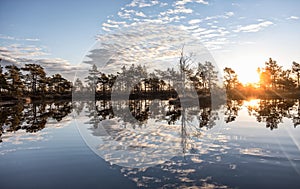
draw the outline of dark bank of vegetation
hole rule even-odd
[[[35,64],[26,64],[20,68],[14,65],[9,65],[5,67],[5,73],[2,66],[0,66],[0,101],[11,100],[15,100],[19,101],[29,97],[33,100],[54,99],[67,99],[71,98],[72,84],[71,82],[64,78],[60,74],[56,74],[51,76],[47,76],[45,71],[43,67],[39,65]]]
[[[191,68],[189,57],[182,55],[179,61],[179,72],[173,68],[169,68],[165,71],[158,70],[148,73],[145,67],[132,65],[129,67],[124,67],[116,74],[108,74],[102,73],[94,64],[89,71],[89,75],[86,77],[84,82],[77,78],[74,84],[58,74],[47,76],[43,67],[36,64],[25,64],[25,66],[20,68],[14,65],[9,65],[4,68],[0,66],[0,101],[10,101],[14,100],[19,101],[28,98],[32,100],[67,99],[72,99],[72,90],[83,97],[88,91],[95,95],[98,100],[111,98],[112,87],[121,96],[130,90],[130,99],[153,99],[157,98],[162,99],[177,98],[178,94],[173,87],[177,85],[181,82],[185,87],[186,93],[195,89],[199,98],[209,99],[212,90],[221,90],[218,80],[218,74],[211,62],[205,62],[204,64],[198,63],[197,67]],[[244,85],[238,80],[238,76],[232,68],[224,68],[224,85],[229,99],[268,98],[299,98],[300,94],[299,80],[300,76],[300,67],[299,63],[293,62],[291,69],[285,70],[270,58],[263,68],[258,68],[257,72],[260,76],[259,83],[248,84]],[[131,87],[132,83],[137,84]],[[116,81],[120,76],[120,80]]]
[[[187,60],[183,58],[180,62],[180,68],[177,72],[174,68],[169,68],[165,71],[155,70],[153,72],[149,73],[146,68],[140,65],[135,66],[133,63],[130,67],[123,66],[120,73],[119,71],[116,75],[112,74],[104,74],[99,71],[96,65],[93,65],[89,72],[89,76],[85,78],[86,86],[78,77],[76,80],[73,87],[74,91],[79,97],[82,92],[82,97],[88,92],[95,93],[97,99],[110,99],[111,94],[113,89],[118,96],[128,98],[126,95],[130,93],[130,99],[166,99],[179,97],[174,86],[180,89],[180,87],[184,88],[186,95],[191,94],[193,90],[197,92],[198,97],[206,98],[210,96],[210,91],[213,89],[217,89],[221,90],[220,85],[218,85],[218,73],[212,63],[208,62],[204,64],[199,63],[196,69],[189,68]]]

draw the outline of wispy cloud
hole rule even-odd
[[[116,24],[103,23],[102,26],[108,28],[117,28],[120,26]]]
[[[203,0],[177,0],[179,1],[175,1],[173,5],[176,6],[182,6],[188,3],[192,3],[192,2],[208,5],[209,3],[207,1]]]
[[[125,6],[128,7],[140,7],[138,8],[148,7],[160,4],[160,2],[156,0],[134,0],[129,4]]]
[[[56,58],[50,57],[48,53],[42,48],[31,45],[12,44],[14,45],[4,46],[0,46],[0,52],[1,66],[12,65],[10,64],[16,65],[20,67],[24,65],[25,64],[40,64],[46,71],[49,75],[56,74],[54,73],[59,73],[63,75],[67,78],[71,80],[74,76],[76,71],[80,71],[82,68],[76,65],[73,65],[68,61],[64,59],[60,58]]]
[[[246,25],[240,24],[246,22],[246,19],[239,19],[241,16],[238,10],[232,9],[214,14],[205,15],[196,8],[199,7],[209,5],[209,1],[203,0],[177,0],[166,4],[159,0],[155,1],[139,0],[133,0],[131,3],[120,9],[117,16],[113,18],[121,23],[113,23],[111,20],[106,22],[106,24],[102,25],[104,31],[109,32],[115,31],[124,27],[124,29],[146,23],[151,24],[174,25],[179,27],[179,28],[188,32],[193,36],[203,42],[209,50],[222,48],[227,44],[229,44],[229,39],[232,40],[240,32],[247,33],[260,31],[274,24],[274,23],[265,18],[261,20],[254,19],[257,23]],[[288,19],[298,19],[298,16],[292,16]],[[155,6],[155,8],[148,8],[151,6]],[[163,3],[165,7],[161,7]],[[210,9],[210,6],[206,7]]]
[[[160,13],[160,15],[164,16],[166,15],[181,14],[189,14],[193,13],[193,10],[189,8],[187,8],[183,6],[177,6],[173,9],[169,9],[165,11]]]
[[[88,64],[95,64],[105,72],[113,73],[120,70],[123,65],[140,64],[145,65],[150,69],[159,69],[163,70],[166,69],[166,65],[172,66],[172,64],[177,65],[178,59],[183,45],[186,47],[195,45],[194,50],[199,52],[201,48],[201,44],[199,40],[191,35],[188,31],[184,30],[179,26],[173,26],[161,24],[138,23],[129,27],[125,30],[118,30],[114,32],[98,36],[99,45],[96,46],[100,48],[92,50],[85,61]],[[192,50],[187,48],[186,51]]]
[[[273,25],[273,22],[269,21],[265,21],[261,22],[257,24],[252,24],[244,26],[238,26],[238,28],[233,31],[236,32],[257,32],[269,26]]]
[[[210,20],[224,18],[222,19],[227,19],[233,16],[234,16],[234,12],[225,12],[225,13],[220,15],[210,16],[206,17],[205,20]]]
[[[32,41],[37,42],[35,41],[40,41],[40,39],[36,38],[18,38],[7,35],[0,34],[0,39],[8,40],[23,41]]]
[[[146,16],[143,12],[139,11],[141,12],[136,12],[136,16],[142,17],[146,17]]]
[[[190,25],[197,24],[203,21],[200,19],[193,19],[188,22]]]
[[[193,15],[194,9],[185,7],[186,3],[196,3],[192,0],[185,0],[183,1],[177,1],[173,3],[171,7],[168,7],[159,11],[154,14],[150,14],[147,18],[143,17],[139,17],[136,10],[123,8],[121,10],[118,14],[120,17],[126,24],[123,24],[124,27],[129,27],[144,23],[155,24],[171,24],[182,23],[182,20],[186,19],[189,15]],[[190,32],[195,37],[202,40],[203,42],[212,41],[212,43],[207,43],[209,49],[218,49],[222,47],[216,45],[222,43],[218,42],[214,42],[221,37],[223,38],[230,33],[225,28],[221,28],[215,24],[219,23],[218,19],[227,19],[234,16],[234,12],[224,12],[223,14],[202,18],[195,18],[185,21],[188,25],[179,24],[179,27],[184,30]],[[102,28],[106,31],[112,31],[112,27]],[[142,11],[144,9],[138,9]],[[211,21],[208,24],[207,21]],[[210,44],[214,44],[213,46]],[[199,3],[200,1],[196,2]]]
[[[234,16],[234,12],[227,12],[226,11],[225,16],[229,17]]]
[[[208,1],[202,0],[195,0],[196,4],[197,3],[208,5],[209,4]]]
[[[11,40],[15,40],[15,37],[10,36],[6,35],[0,34],[0,39]]]
[[[291,16],[286,18],[288,20],[298,20],[300,18],[297,16]]]

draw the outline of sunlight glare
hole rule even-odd
[[[251,84],[255,84],[259,83],[260,77],[259,79],[259,74],[254,72],[253,74],[249,75],[249,70],[245,70],[245,72],[243,69],[243,72],[237,72],[239,78],[241,83],[245,85]]]
[[[255,107],[259,105],[260,100],[258,99],[251,99],[247,101],[243,104],[247,107]]]

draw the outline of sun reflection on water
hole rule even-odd
[[[257,107],[259,105],[260,101],[260,99],[251,99],[245,102],[244,103],[245,106],[248,107]]]

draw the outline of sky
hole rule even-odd
[[[256,69],[261,66],[271,57],[286,69],[291,67],[293,61],[300,62],[300,14],[299,10],[300,1],[291,0],[287,1],[271,0],[260,1],[250,0],[246,1],[230,0],[176,0],[172,1],[164,0],[106,0],[74,1],[68,0],[62,1],[54,0],[50,1],[42,0],[1,0],[0,5],[0,56],[2,65],[12,63],[18,65],[32,62],[41,64],[51,73],[69,74],[80,69],[80,64],[96,42],[102,42],[114,38],[117,44],[114,48],[126,45],[123,38],[115,39],[116,34],[124,35],[124,30],[127,36],[138,35],[129,39],[133,41],[137,41],[141,43],[129,43],[136,46],[135,51],[131,50],[121,55],[138,53],[142,46],[141,42],[148,42],[154,38],[161,43],[170,36],[188,35],[208,49],[219,68],[230,67],[234,69],[243,83],[257,81]],[[150,53],[161,51],[157,47]],[[128,30],[136,30],[140,33],[135,32],[127,33]],[[128,60],[128,56],[122,58]],[[143,52],[144,57],[148,55]],[[174,27],[178,27],[179,32]]]

